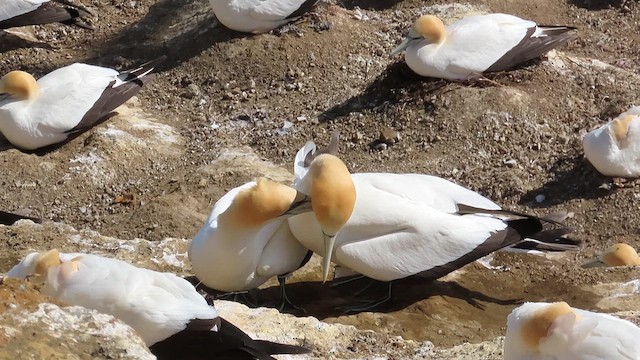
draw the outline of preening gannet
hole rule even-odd
[[[273,359],[270,354],[286,353],[291,354],[307,353],[307,349],[301,347],[251,339],[248,335],[230,323],[221,318],[216,310],[208,304],[189,282],[171,273],[162,273],[136,267],[120,260],[82,253],[67,254],[59,253],[56,249],[43,253],[31,253],[7,273],[9,277],[24,278],[34,274],[45,281],[42,292],[68,304],[81,306],[112,315],[135,329],[159,359],[173,359],[180,358],[197,359],[230,358]]]
[[[77,63],[55,70],[36,81],[30,74],[22,71],[13,71],[0,78],[0,131],[15,147],[25,150],[33,150],[63,142],[71,136],[88,130],[105,118],[110,112],[136,94],[152,76],[148,76],[165,57],[162,57],[129,71],[121,72],[108,68]]]
[[[236,31],[252,33],[264,33],[295,20],[312,9],[319,0],[210,0],[210,4],[218,20],[225,26]]]
[[[504,360],[594,360],[598,359],[623,360],[635,360],[640,358],[640,328],[630,322],[608,315],[572,308],[565,302],[556,303],[527,303],[513,310],[507,321],[507,331],[504,344]]]
[[[75,25],[83,28],[92,29],[92,27],[81,20],[81,18],[93,15],[86,9],[72,5],[65,1],[35,0],[2,0],[0,3],[0,29],[7,29],[13,27],[44,24],[57,22],[69,25]],[[65,6],[57,5],[58,2],[67,5]]]
[[[583,264],[582,267],[586,268],[597,267],[605,267],[628,266],[636,266],[640,265],[640,257],[634,248],[627,244],[623,243],[618,243],[608,248],[604,252],[593,259]]]
[[[624,177],[640,177],[640,106],[638,107],[633,107],[610,122],[586,134],[583,139],[583,144],[585,156],[594,167],[601,173],[607,176]]]
[[[248,290],[256,288],[272,277],[286,275],[301,267],[308,259],[309,250],[299,243],[291,233],[285,217],[301,212],[310,211],[307,204],[297,202],[304,199],[292,187],[262,178],[231,190],[216,202],[208,219],[192,241],[189,251],[189,256],[194,274],[206,286],[219,291],[232,292]],[[282,301],[289,302],[284,291]],[[280,283],[284,287],[284,278]]]
[[[480,77],[482,73],[499,71],[509,69],[519,64],[535,58],[571,40],[574,35],[570,31],[576,28],[565,26],[539,26],[535,22],[519,18],[511,15],[496,13],[497,14],[478,15],[467,17],[445,27],[440,19],[432,15],[424,15],[417,19],[409,32],[408,37],[390,54],[393,56],[406,49],[405,58],[407,64],[413,71],[422,76],[455,80],[465,80]]]

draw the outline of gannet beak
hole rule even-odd
[[[333,249],[335,245],[335,235],[331,236],[324,234],[324,255],[322,263],[323,277],[323,284],[325,283],[328,277],[330,265]]]
[[[597,257],[582,264],[581,267],[586,268],[602,267],[606,267],[608,265],[604,262],[603,262],[600,256]]]
[[[287,215],[291,216],[313,211],[311,205],[311,198],[308,196],[298,191],[296,197],[287,211],[282,215]]]
[[[405,40],[390,53],[390,58],[393,57],[406,49],[410,44],[412,40],[414,40],[415,39],[409,36],[408,36]]]

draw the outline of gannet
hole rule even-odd
[[[225,26],[236,31],[252,33],[264,33],[295,20],[312,9],[319,0],[210,0],[210,4],[218,20]]]
[[[5,225],[12,225],[19,220],[26,219],[26,220],[30,220],[36,223],[41,223],[41,219],[31,217],[3,211],[0,211],[0,224]]]
[[[432,15],[424,15],[417,19],[409,32],[408,37],[390,54],[393,56],[406,49],[405,58],[407,64],[413,71],[422,76],[455,80],[466,80],[480,77],[482,73],[506,70],[519,64],[535,58],[573,39],[573,27],[563,26],[539,26],[534,22],[510,15],[497,13],[498,14],[479,15],[467,17],[445,27],[440,19]]]
[[[583,264],[582,267],[586,268],[597,267],[605,267],[628,266],[636,266],[640,265],[640,257],[634,248],[624,243],[619,243],[611,246],[602,253],[593,259]]]
[[[88,130],[106,117],[110,112],[136,94],[150,78],[149,74],[153,71],[155,66],[166,57],[161,57],[130,71],[120,72],[109,68],[77,63],[55,70],[36,81],[29,73],[21,71],[11,71],[0,79],[0,131],[13,146],[24,150],[35,150],[49,145],[61,143],[71,137]]]
[[[34,275],[45,282],[41,292],[71,305],[81,306],[109,314],[121,320],[137,331],[150,349],[160,359],[208,359],[234,355],[238,358],[274,359],[269,354],[288,353],[292,354],[307,353],[307,349],[301,347],[251,339],[247,334],[219,316],[218,312],[210,306],[188,281],[170,273],[162,273],[137,267],[120,260],[82,253],[64,254],[54,249],[44,253],[31,253],[9,271],[7,276],[22,279]]]
[[[583,138],[583,144],[585,156],[594,167],[601,173],[607,176],[622,177],[640,177],[640,106],[634,107],[623,113],[610,122],[586,134]]]
[[[440,191],[419,192],[425,181],[437,186],[445,184],[443,179],[414,175],[377,174],[373,176],[350,175],[344,163],[332,154],[323,154],[312,160],[307,173],[294,186],[302,193],[310,195],[313,213],[293,216],[288,219],[290,228],[295,237],[306,247],[323,257],[323,281],[327,279],[330,261],[373,279],[387,282],[418,274],[432,279],[436,279],[494,251],[517,243],[528,237],[533,237],[540,241],[553,243],[559,235],[555,230],[545,230],[546,220],[502,210],[488,210],[464,205],[466,197],[481,202],[481,196],[454,184],[442,186]],[[441,205],[431,206],[441,201],[450,204],[450,208],[444,211]]]
[[[92,15],[87,9],[75,6],[65,1],[35,0],[2,0],[0,3],[0,29],[7,29],[13,27],[44,24],[57,22],[69,25],[74,25],[91,30],[93,28],[80,19]],[[68,6],[60,6],[55,3],[63,3]]]
[[[527,303],[513,310],[507,319],[507,331],[504,344],[504,360],[594,360],[598,359],[621,360],[635,360],[640,359],[640,328],[630,322],[608,315],[572,308],[565,302],[556,303]]]
[[[284,276],[294,271],[306,263],[310,256],[309,250],[299,243],[291,233],[285,217],[294,214],[310,210],[299,195],[292,187],[261,178],[233,189],[217,201],[204,225],[192,240],[188,254],[194,274],[206,287],[225,292],[238,292],[256,288],[272,277],[279,276],[282,288],[283,303],[290,303],[284,291]]]

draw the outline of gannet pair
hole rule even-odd
[[[507,325],[507,331],[504,344],[504,360],[594,360],[598,359],[619,360],[635,360],[640,359],[640,328],[630,322],[608,315],[572,308],[565,301],[556,303],[527,303],[517,308],[508,316]]]
[[[601,267],[608,266],[606,267],[627,266],[640,266],[640,257],[634,248],[624,243],[619,243],[611,246],[602,253],[593,259],[583,264],[582,267],[588,268],[595,267]]]
[[[393,56],[406,49],[405,58],[407,64],[413,71],[422,76],[455,80],[465,80],[481,77],[482,73],[506,70],[539,56],[567,42],[574,37],[570,31],[576,28],[565,26],[539,26],[535,22],[519,18],[511,15],[496,13],[497,14],[479,15],[467,17],[445,27],[440,19],[432,15],[424,15],[417,19],[410,30],[408,37],[390,54]]]
[[[58,0],[2,0],[0,3],[0,29],[7,29],[13,27],[44,24],[57,22],[69,25],[75,25],[83,28],[92,29],[91,26],[83,22],[81,18],[92,15],[88,10],[71,4],[66,1]],[[60,6],[55,3],[67,4],[67,6]]]
[[[33,218],[34,217],[25,216],[13,213],[2,211],[0,211],[0,224],[5,225],[12,225],[19,220],[24,220],[22,219],[30,220],[36,223],[41,223],[41,219]]]
[[[312,9],[319,0],[210,0],[210,4],[218,20],[225,26],[236,31],[251,33],[264,33],[293,21]]]
[[[208,219],[192,241],[188,253],[194,274],[206,287],[225,292],[235,292],[255,289],[273,276],[285,276],[305,264],[309,260],[310,252],[294,238],[290,231],[285,217],[303,211],[310,211],[304,207],[303,198],[291,187],[262,178],[233,189],[217,201]],[[289,302],[284,291],[284,278],[281,277],[283,304]]]
[[[380,281],[391,281],[420,273],[436,279],[498,249],[519,243],[527,237],[534,244],[539,241],[541,249],[576,250],[578,242],[560,237],[570,231],[565,228],[551,230],[556,222],[501,210],[497,204],[475,192],[438,177],[418,174],[350,173],[342,161],[331,154],[316,155],[308,168],[301,162],[296,164],[296,188],[302,193],[310,195],[313,212],[289,217],[288,222],[293,235],[306,247],[323,256],[323,280],[327,279],[330,259],[340,266]],[[296,158],[308,161],[315,148],[311,141],[301,149]],[[502,220],[513,216],[515,220]]]
[[[31,253],[9,271],[7,276],[23,279],[34,274],[45,282],[41,292],[69,304],[81,306],[112,315],[126,323],[138,332],[152,352],[160,359],[186,358],[190,359],[239,358],[274,359],[269,355],[281,353],[296,354],[309,352],[306,348],[252,339],[238,328],[220,317],[218,313],[194,288],[189,282],[171,273],[162,273],[136,267],[120,260],[87,254],[75,253],[65,254],[53,250],[43,253]]]
[[[66,141],[70,137],[88,130],[105,118],[110,112],[136,94],[152,76],[148,76],[165,57],[161,57],[130,71],[119,72],[109,68],[77,63],[55,70],[36,81],[31,74],[21,71],[13,71],[0,78],[0,131],[13,146],[24,150],[33,150]]]
[[[608,123],[586,134],[583,139],[583,144],[585,156],[594,167],[601,173],[607,176],[622,177],[640,177],[640,105],[630,109]]]

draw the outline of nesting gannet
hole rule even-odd
[[[0,224],[5,225],[12,225],[19,220],[25,219],[30,220],[36,223],[41,223],[41,219],[33,218],[34,217],[25,216],[13,213],[2,211],[0,211]]]
[[[464,201],[455,200],[481,196],[463,188],[454,186],[448,188],[456,190],[448,194],[444,192],[429,192],[423,198],[419,192],[422,181],[443,182],[437,178],[427,178],[417,175],[397,175],[366,177],[351,176],[344,163],[338,158],[330,154],[322,154],[312,161],[307,173],[295,186],[301,193],[310,195],[313,213],[294,216],[288,220],[291,231],[298,240],[309,249],[323,256],[323,279],[326,280],[330,261],[373,279],[387,282],[418,274],[433,279],[441,277],[471,262],[492,252],[517,243],[528,237],[533,237],[543,242],[549,241],[553,243],[559,235],[553,230],[543,230],[546,220],[501,210],[488,210],[463,205]],[[452,205],[448,211],[433,206],[440,198]]]
[[[264,33],[295,20],[312,9],[319,0],[210,0],[210,4],[218,20],[225,26],[236,31],[252,33]]]
[[[0,3],[0,29],[7,29],[13,27],[44,24],[57,22],[69,25],[75,25],[83,28],[92,29],[90,25],[82,22],[81,18],[92,15],[87,9],[81,8],[60,0],[55,1],[45,0],[2,0]],[[69,6],[60,6],[55,3],[65,3]]]
[[[640,359],[640,328],[630,322],[608,315],[572,308],[565,302],[556,303],[527,303],[513,310],[507,321],[507,331],[504,344],[504,360],[594,360],[598,359],[623,360],[635,360]]]
[[[310,211],[307,204],[297,202],[302,199],[294,188],[262,178],[232,189],[216,202],[208,219],[192,241],[188,253],[194,274],[206,287],[225,292],[234,292],[255,289],[272,277],[279,276],[282,288],[283,305],[289,302],[284,291],[284,276],[296,270],[309,260],[309,250],[299,243],[291,233],[285,217],[299,212]]]
[[[189,282],[171,273],[162,273],[136,267],[120,260],[79,253],[69,254],[59,253],[56,249],[43,253],[31,253],[7,273],[9,277],[24,278],[34,274],[45,282],[41,292],[69,304],[81,306],[112,315],[126,323],[138,332],[152,352],[160,359],[186,358],[191,359],[210,359],[233,355],[237,358],[272,359],[269,354],[286,353],[296,354],[308,352],[306,348],[251,339],[247,334],[219,316],[218,312],[208,304]]]
[[[34,150],[50,145],[60,143],[77,134],[86,131],[101,121],[112,111],[137,93],[150,78],[149,74],[153,71],[155,66],[166,57],[162,57],[129,71],[121,72],[108,68],[77,63],[55,70],[36,81],[32,75],[22,71],[13,71],[0,78],[0,131],[15,147],[25,150]]]
[[[586,134],[583,139],[583,144],[585,156],[594,167],[603,175],[619,177],[640,177],[640,107],[634,107],[619,116],[610,122]]]
[[[424,15],[417,19],[411,29],[408,36],[391,54],[391,57],[406,49],[405,59],[407,64],[413,71],[422,76],[455,80],[464,80],[480,77],[482,73],[505,70],[537,57],[565,43],[574,37],[570,31],[576,28],[565,26],[539,26],[534,22],[510,15],[498,14],[479,15],[467,17],[445,27],[440,19],[432,15]]]
[[[640,265],[640,257],[634,248],[624,243],[619,243],[611,246],[602,253],[593,259],[583,264],[582,267],[586,268],[597,267],[605,267],[628,266],[636,266]]]

